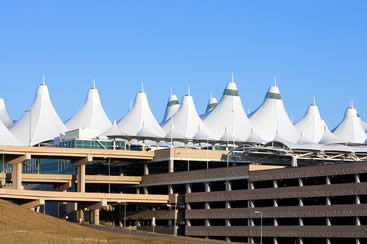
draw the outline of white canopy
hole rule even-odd
[[[326,124],[324,128],[324,133],[322,138],[320,139],[319,144],[332,144],[343,143],[343,139],[342,139],[338,137],[332,133],[330,131],[327,127]]]
[[[165,134],[151,111],[146,94],[146,93],[142,91],[137,93],[133,107],[129,111],[118,123],[117,126],[112,126],[110,129],[103,133],[103,135],[108,136],[137,136],[140,130],[144,129],[139,135],[142,136],[143,134],[146,135],[158,137],[164,137]]]
[[[307,142],[308,143],[319,143],[324,134],[324,132],[326,124],[324,120],[322,120],[318,107],[315,103],[309,105],[307,110],[303,118],[295,124],[295,126],[301,136],[300,141],[301,139],[302,143],[298,142],[298,143],[302,144]]]
[[[109,129],[112,125],[105,112],[101,103],[98,91],[96,88],[89,89],[87,97],[85,102],[78,112],[68,121],[66,122],[66,126],[68,130],[72,130],[80,128],[90,128],[98,130],[99,134]]]
[[[12,125],[13,121],[9,116],[7,111],[6,108],[5,103],[3,98],[0,98],[0,121],[2,121],[5,126],[8,127]]]
[[[165,133],[167,138],[191,139],[193,139],[196,135],[196,139],[201,139],[212,138],[211,134],[200,118],[195,107],[193,99],[191,95],[185,95],[182,101],[181,105],[179,109],[171,118],[168,122],[163,125],[163,129]]]
[[[204,119],[204,123],[212,133],[213,137],[216,139],[228,139],[230,138],[241,141],[245,141],[250,136],[251,128],[250,122],[243,108],[240,96],[239,97],[237,86],[233,80],[230,82],[228,82],[225,89],[221,100],[219,103],[209,115]]]
[[[216,98],[214,97],[210,97],[206,110],[204,114],[200,115],[201,119],[203,120],[209,115],[211,111],[213,111],[216,106],[217,106],[218,102]]]
[[[21,119],[11,128],[11,131],[20,142],[23,145],[35,145],[45,141],[51,140],[58,136],[66,131],[66,128],[56,112],[51,102],[47,86],[43,82],[39,87],[35,98],[33,103],[29,109],[25,113]]]
[[[20,143],[15,137],[8,129],[2,121],[0,119],[0,145],[20,145]]]
[[[169,97],[165,113],[164,117],[161,124],[163,125],[165,123],[176,113],[180,106],[178,99],[176,95],[171,93],[171,95]]]
[[[272,141],[275,137],[280,138],[287,141],[292,143],[296,143],[299,137],[299,134],[294,126],[290,120],[286,111],[282,100],[280,94],[278,87],[275,85],[270,87],[265,97],[263,104],[251,115],[250,120],[252,125],[254,129],[255,134],[262,138],[263,140],[268,141]]]
[[[345,113],[343,121],[337,126],[333,133],[337,136],[342,139],[344,143],[364,143],[367,138],[367,135],[364,129],[361,124],[361,121],[359,115],[354,107],[348,107]]]
[[[361,120],[361,124],[363,129],[367,132],[367,123]]]

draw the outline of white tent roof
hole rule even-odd
[[[286,111],[282,100],[280,94],[278,87],[275,85],[270,87],[265,97],[263,104],[251,115],[250,120],[252,125],[254,129],[254,133],[266,141],[272,141],[276,137],[288,141],[292,143],[296,143],[299,137],[299,134],[294,126],[290,120]]]
[[[0,121],[2,121],[5,126],[8,127],[11,125],[12,125],[13,121],[9,116],[7,111],[6,108],[5,103],[3,99],[4,98],[0,98]]]
[[[43,82],[39,87],[35,98],[33,103],[29,109],[25,113],[21,119],[11,128],[11,132],[15,135],[22,145],[35,145],[45,141],[51,140],[58,136],[66,131],[66,128],[56,112],[51,102],[47,86]]]
[[[346,143],[364,143],[367,137],[367,135],[364,129],[361,124],[361,121],[359,115],[354,107],[348,107],[345,113],[343,121],[337,126],[333,133],[340,138]]]
[[[180,106],[178,99],[176,95],[171,93],[171,95],[169,97],[167,105],[165,112],[165,114],[161,124],[163,125],[165,123],[176,113]]]
[[[105,131],[110,128],[112,124],[108,118],[102,106],[99,95],[98,90],[94,88],[89,89],[87,97],[85,102],[78,112],[68,121],[66,122],[66,126],[68,130],[72,130],[80,128],[90,128],[97,129],[101,133]]]
[[[212,133],[213,137],[216,139],[226,139],[230,138],[235,139],[241,141],[245,141],[250,136],[251,128],[250,122],[243,108],[240,96],[239,97],[237,86],[233,80],[227,83],[226,87],[223,93],[222,99],[219,103],[209,115],[204,119],[204,123]]]
[[[146,94],[146,93],[142,91],[137,93],[133,107],[129,111],[118,123],[117,126],[112,126],[110,129],[103,133],[103,135],[110,136],[137,136],[140,130],[145,129],[140,133],[145,135],[149,134],[150,136],[154,135],[156,137],[163,137],[165,134],[151,111]]]
[[[367,123],[361,120],[361,124],[363,129],[367,132]]]
[[[217,99],[214,97],[210,97],[206,110],[204,114],[200,115],[201,119],[204,120],[210,113],[211,112],[212,112],[217,105],[218,103]]]
[[[326,124],[324,128],[324,133],[322,138],[320,139],[319,144],[330,144],[343,143],[343,139],[342,139],[338,137],[332,133],[330,131],[327,127]]]
[[[324,134],[325,127],[326,125],[325,121],[321,118],[319,110],[317,105],[315,103],[309,105],[307,110],[303,118],[295,124],[295,126],[301,136],[300,140],[304,143],[306,142],[311,143],[319,143]]]
[[[171,118],[168,122],[163,125],[163,129],[165,133],[167,138],[169,138],[192,139],[196,136],[201,138],[200,139],[212,138],[211,134],[200,118],[195,107],[193,99],[191,95],[185,95],[182,101],[181,105],[179,109]]]
[[[0,119],[0,145],[20,145],[20,143],[15,137],[8,129],[2,121]]]

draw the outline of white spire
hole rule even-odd
[[[95,82],[95,78],[93,81],[93,87],[95,90],[96,87]]]
[[[149,135],[149,137],[153,136],[158,137],[163,137],[165,134],[152,113],[149,105],[146,93],[138,92],[136,95],[135,102],[132,108],[119,122],[116,128],[112,131],[109,130],[103,133],[103,135],[110,136],[145,136]],[[143,129],[142,133],[139,131]],[[144,123],[144,128],[142,127]]]
[[[0,119],[0,145],[21,145],[21,144],[15,137],[8,129]]]
[[[314,95],[313,100],[313,105],[317,106],[316,105],[316,99]]]
[[[234,72],[232,72],[232,81],[234,84]]]
[[[42,85],[45,85],[45,75],[43,73]]]
[[[198,114],[193,100],[192,96],[186,94],[183,99],[180,107],[176,113],[163,125],[163,129],[165,133],[167,138],[171,138],[171,133],[173,138],[189,139],[195,138],[194,137],[199,131],[200,126],[200,138],[196,137],[196,139],[211,138],[211,134],[203,123]],[[171,128],[173,122],[175,123],[174,128]]]
[[[88,92],[87,98],[86,98],[85,102],[80,109],[70,120],[66,122],[66,126],[68,130],[72,130],[80,128],[90,128],[96,130],[96,136],[105,131],[112,125],[105,112],[101,103],[98,91],[99,90],[95,88],[91,88]]]
[[[276,88],[277,84],[277,80],[275,75],[274,77],[274,85]]]
[[[190,94],[190,86],[188,86],[188,96],[192,96]]]
[[[23,145],[29,145],[27,144],[35,145],[45,141],[52,140],[57,137],[62,133],[66,132],[66,127],[60,119],[55,110],[51,102],[48,89],[46,85],[40,85],[33,103],[31,106],[19,121],[12,127],[11,131],[16,137]]]
[[[308,107],[306,112],[303,118],[295,124],[296,129],[297,127],[298,132],[301,132],[301,136],[300,140],[304,141],[308,141],[312,143],[319,143],[321,139],[324,136],[325,132],[325,126],[327,131],[328,129],[325,122],[322,119],[318,108],[315,104],[314,100],[314,104],[310,104]]]
[[[263,104],[251,115],[250,120],[256,134],[264,140],[267,141],[272,141],[276,136],[277,130],[279,134],[278,138],[282,138],[287,141],[295,144],[299,137],[299,134],[289,118],[280,95],[279,88],[275,85],[270,87],[265,97]]]
[[[171,88],[171,93],[168,100],[164,116],[162,121],[161,124],[162,125],[165,123],[176,113],[180,106],[178,99],[176,95],[172,93],[172,89]]]
[[[145,93],[144,92],[144,85],[142,80],[141,82],[141,92]]]
[[[208,128],[211,132],[214,138],[218,140],[222,139],[227,135],[231,137],[236,137],[229,140],[234,141],[245,141],[250,135],[251,125],[242,105],[241,99],[238,93],[238,90],[235,82],[229,81],[224,90],[223,95],[221,100],[209,114],[205,117],[203,117],[204,123]],[[226,129],[228,133],[226,135]]]
[[[333,133],[338,137],[342,139],[344,143],[364,143],[367,137],[367,135],[363,127],[362,126],[360,118],[357,111],[354,107],[350,107],[346,110],[343,121],[337,126]]]
[[[6,127],[8,127],[12,125],[13,124],[13,120],[10,118],[8,113],[6,109],[5,103],[3,99],[4,98],[0,98],[0,121],[2,121]]]

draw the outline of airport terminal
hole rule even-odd
[[[33,210],[76,222],[98,225],[112,225],[146,231],[235,242],[256,243],[367,243],[367,125],[361,118],[353,104],[346,109],[343,119],[334,130],[330,130],[320,114],[316,101],[309,105],[302,119],[294,124],[289,118],[276,81],[265,94],[264,101],[254,112],[246,114],[232,74],[232,81],[226,83],[221,99],[210,98],[205,113],[199,114],[189,90],[181,101],[171,92],[168,99],[165,115],[161,122],[156,119],[150,108],[147,95],[143,88],[136,95],[135,101],[119,122],[111,122],[105,113],[96,86],[90,87],[84,104],[70,120],[62,121],[53,107],[45,80],[39,86],[32,104],[17,122],[8,116],[4,100],[0,99],[0,157],[1,179],[0,197]]]

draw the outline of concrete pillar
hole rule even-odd
[[[329,185],[331,184],[330,177],[328,176],[326,176],[326,184]]]
[[[171,185],[169,185],[168,188],[168,193],[170,194],[174,194],[173,186]]]
[[[277,180],[273,180],[273,186],[274,188],[278,188],[278,185]]]
[[[298,157],[294,156],[292,158],[291,166],[294,167],[298,167],[297,158]]]
[[[209,202],[205,202],[205,209],[210,209],[210,203]]]
[[[12,179],[14,189],[21,190],[23,189],[22,182],[22,168],[23,164],[21,163],[15,163],[17,164],[13,164]]]
[[[210,226],[210,221],[211,220],[207,219],[205,221],[205,226],[208,227]]]
[[[77,166],[77,191],[80,192],[85,192],[85,173],[86,165],[84,164],[82,164]]]
[[[331,244],[331,240],[328,238],[326,238],[326,244]]]
[[[326,197],[326,205],[330,206],[331,204],[331,202],[330,197]]]
[[[186,203],[186,208],[187,210],[191,210],[191,204],[190,203]]]
[[[98,209],[93,209],[92,211],[91,209],[92,217],[93,217],[92,220],[94,225],[98,225],[100,224],[99,219],[100,221],[99,214],[100,210]]]
[[[145,163],[144,166],[144,174],[145,176],[149,175],[149,168],[148,163]]]
[[[355,199],[356,204],[360,204],[360,197],[361,196],[357,195],[356,194]]]
[[[170,158],[168,162],[168,171],[169,173],[173,173],[174,171],[174,159]]]
[[[298,199],[299,205],[301,207],[303,207],[304,206],[303,199],[301,198]]]
[[[327,226],[331,226],[331,220],[328,216],[326,219],[326,224]]]
[[[250,222],[251,226],[255,226],[254,220],[252,219],[250,219]]]
[[[144,194],[149,194],[148,189],[149,188],[145,187],[143,188]]]
[[[79,223],[83,223],[81,222],[84,221],[84,213],[83,209],[81,209],[77,211],[77,220]]]
[[[255,242],[254,243],[254,238],[253,237],[249,237],[249,243],[254,244]]]
[[[229,201],[226,201],[225,204],[225,208],[229,209],[230,207],[231,209],[231,205]]]
[[[205,192],[211,192],[210,185],[207,181],[205,184],[204,182],[205,186]]]
[[[249,188],[250,190],[254,190],[255,189],[254,184],[253,182],[248,182]]]
[[[273,224],[274,226],[278,226],[278,223],[277,218],[274,218],[273,220]]]
[[[356,238],[356,242],[354,243],[359,244],[361,243],[359,238]]]
[[[303,179],[302,178],[298,178],[298,182],[300,187],[303,187]]]
[[[140,188],[136,188],[136,194],[140,194]]]
[[[226,219],[225,221],[225,225],[226,227],[230,227],[231,225],[231,223],[229,219]]]
[[[230,237],[226,237],[225,240],[227,242],[231,242],[231,238]]]
[[[360,176],[361,175],[357,174],[355,176],[355,181],[356,183],[360,183]]]
[[[274,207],[278,208],[276,207],[278,207],[278,203],[276,199],[274,199],[273,202]]]
[[[360,217],[358,216],[354,217],[356,218],[356,225],[359,226],[361,225]]]
[[[273,240],[273,244],[278,244],[278,241],[276,237],[274,237]]]
[[[191,221],[192,220],[188,219],[186,221],[186,226],[191,226]]]
[[[254,201],[253,200],[249,200],[250,202],[250,206],[251,208],[255,208]]]
[[[299,218],[299,224],[300,226],[304,226],[303,219],[301,218]]]
[[[230,181],[226,181],[225,184],[226,191],[231,191],[232,190],[231,183]]]
[[[186,184],[186,193],[191,193],[192,192],[191,189],[191,184]]]
[[[303,238],[298,238],[298,242],[299,244],[303,244]]]

